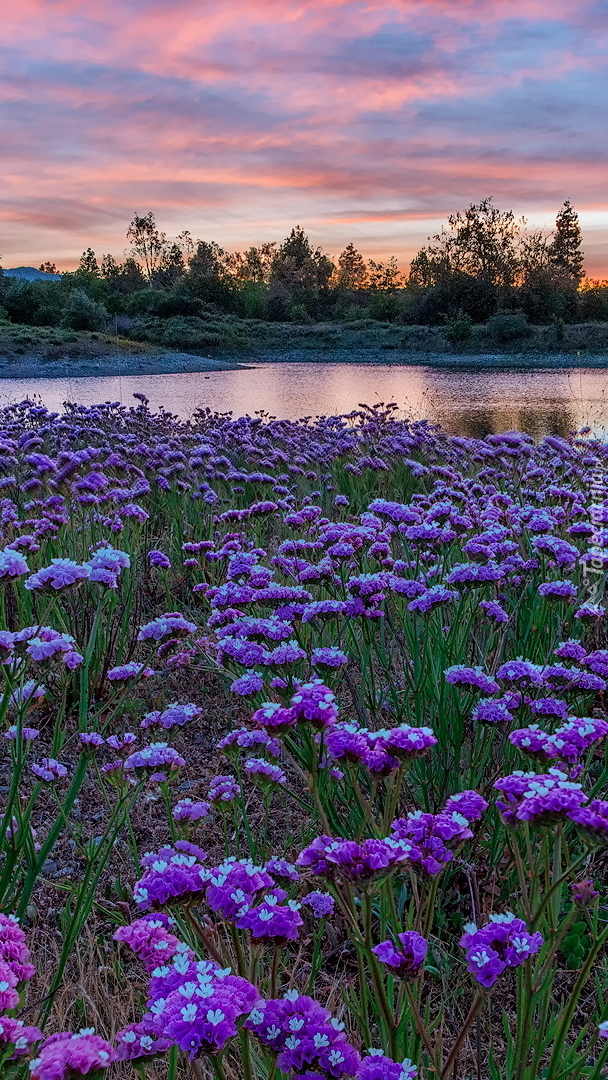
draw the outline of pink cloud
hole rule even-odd
[[[280,239],[297,220],[310,227],[316,241],[335,253],[352,237],[366,253],[395,251],[403,264],[440,218],[466,202],[493,192],[503,204],[551,218],[566,196],[581,210],[608,206],[605,191],[606,157],[599,118],[608,96],[603,70],[608,30],[593,0],[583,0],[575,13],[569,0],[310,0],[226,0],[216,5],[184,0],[107,0],[101,5],[83,5],[80,0],[22,0],[4,13],[0,63],[0,139],[3,149],[3,188],[0,198],[4,262],[39,261],[54,254],[72,261],[88,243],[120,253],[131,212],[153,208],[168,233],[187,226],[232,248],[267,238]],[[588,234],[594,272],[608,261],[603,234],[596,227]]]

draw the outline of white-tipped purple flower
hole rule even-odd
[[[108,670],[106,677],[109,681],[122,682],[137,678],[149,678],[157,674],[153,669],[137,662],[130,662],[126,664],[114,667]]]
[[[171,612],[157,618],[140,627],[137,640],[142,641],[149,640],[157,642],[166,637],[178,638],[185,637],[197,630],[196,625],[177,612]]]
[[[0,553],[0,579],[12,579],[29,572],[30,569],[25,558],[19,551],[9,548],[4,548]]]
[[[89,578],[90,568],[87,564],[81,565],[69,559],[63,558],[53,558],[50,566],[43,568],[30,576],[24,583],[24,587],[30,591],[38,590],[49,593],[55,593],[61,590],[76,587],[84,580]]]

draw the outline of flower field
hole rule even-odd
[[[393,405],[293,423],[262,415],[238,420],[198,410],[188,424],[138,405],[67,406],[60,416],[31,401],[0,409],[0,649],[3,677],[0,771],[0,1072],[1,1080],[128,1080],[343,1080],[598,1080],[608,1072],[608,711],[608,646],[602,597],[608,554],[608,446],[585,433],[535,442],[518,432],[467,441],[397,417]]]

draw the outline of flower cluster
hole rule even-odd
[[[543,943],[542,935],[538,932],[530,933],[527,929],[526,924],[511,913],[500,915],[492,915],[487,925],[479,930],[475,924],[468,924],[459,944],[465,951],[468,970],[481,985],[487,988],[492,987],[502,973],[509,967],[516,967],[522,964],[532,955],[539,951]]]
[[[334,1019],[328,1011],[311,998],[294,991],[290,991],[281,999],[257,1000],[244,1026],[257,1036],[263,1044],[277,1054],[277,1064],[281,1071],[335,1078],[355,1075],[360,1061],[358,1053],[348,1041],[341,1023]]]

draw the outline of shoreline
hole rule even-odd
[[[23,379],[49,380],[63,378],[70,379],[118,376],[139,376],[163,374],[198,373],[235,370],[251,366],[232,359],[221,359],[174,351],[159,353],[135,353],[119,352],[87,358],[45,359],[37,355],[7,358],[0,355],[0,380]]]
[[[175,351],[140,353],[117,352],[85,358],[45,359],[37,355],[6,358],[0,355],[0,380],[36,380],[71,379],[119,376],[133,376],[208,373],[237,370],[253,370],[266,364],[320,364],[328,366],[339,364],[404,367],[419,366],[466,370],[500,369],[529,371],[547,369],[608,368],[608,353],[552,353],[546,352],[498,353],[457,353],[391,350],[389,354],[381,350],[297,349],[288,351],[268,350],[244,359],[236,356],[210,357]]]

